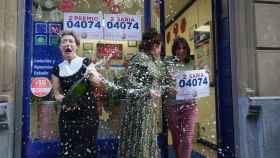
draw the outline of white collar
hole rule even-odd
[[[57,66],[59,66],[59,76],[63,77],[70,76],[74,74],[79,71],[79,69],[82,67],[83,63],[83,59],[85,58],[79,57],[75,57],[75,58],[70,61],[72,62],[70,62],[66,60],[65,60]]]

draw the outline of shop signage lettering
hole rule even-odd
[[[43,59],[34,59],[33,62],[33,69],[32,73],[34,77],[44,76],[45,77],[49,77],[54,64],[57,62],[55,60]]]

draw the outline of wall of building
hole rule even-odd
[[[277,96],[280,95],[280,88],[278,82],[280,75],[279,67],[280,59],[280,23],[278,19],[280,12],[280,0],[260,0],[256,2],[252,0],[245,1],[241,0],[231,3],[234,8],[232,11],[232,18],[234,18],[231,26],[234,31],[230,35],[235,38],[234,45],[234,49],[233,53],[236,57],[235,61],[238,84],[238,91],[239,95],[273,96]]]
[[[240,109],[240,130],[243,131],[239,134],[242,139],[240,139],[240,147],[238,144],[238,153],[239,153],[238,157],[243,158],[274,158],[279,157],[280,151],[280,143],[278,138],[278,134],[280,129],[280,124],[275,122],[278,122],[279,115],[280,113],[279,109],[280,99],[279,97],[243,97],[239,99],[239,103],[243,105]],[[259,109],[259,111],[253,110],[255,109]]]
[[[257,77],[257,87],[258,95],[263,96],[273,96],[280,95],[280,88],[279,83],[280,73],[279,69],[280,63],[280,23],[279,18],[280,12],[280,0],[273,0],[279,4],[266,4],[266,0],[261,1],[263,2],[254,3],[255,14],[256,40],[256,50],[255,54],[256,58]]]
[[[277,142],[273,142],[273,140],[277,140],[277,136],[275,133],[279,127],[279,123],[277,121],[277,111],[279,111],[279,103],[277,97],[263,97],[266,96],[280,96],[280,91],[278,81],[280,77],[280,73],[279,68],[280,64],[280,23],[278,19],[280,12],[280,0],[260,0],[256,1],[252,0],[237,0],[235,1],[229,1],[230,27],[232,63],[234,104],[235,131],[236,157],[274,157],[278,154],[279,155]],[[262,103],[258,102],[248,105],[248,96],[260,96],[256,99],[265,100],[265,107]],[[254,109],[257,105],[261,110]],[[265,123],[267,119],[269,123]],[[253,120],[251,117],[253,113]]]

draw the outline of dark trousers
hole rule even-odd
[[[61,114],[59,120],[59,129],[61,141],[61,151],[60,158],[96,158],[97,153],[96,144],[97,131],[99,122],[98,119],[78,119],[76,120],[65,117],[64,114]]]

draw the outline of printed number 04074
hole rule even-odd
[[[114,22],[108,21],[107,24],[106,23],[108,29],[114,29],[112,28],[119,29],[134,29],[138,30],[139,28],[139,23],[137,22],[133,24],[132,22]]]
[[[93,21],[74,21],[76,22],[71,21],[67,21],[66,24],[68,28],[74,28],[72,27],[77,28],[101,28],[101,22],[99,21],[95,21],[97,22]]]
[[[180,80],[179,82],[179,86],[180,88],[187,87],[194,87],[198,86],[207,85],[208,83],[208,81],[206,77],[202,78],[196,78],[185,80]]]

